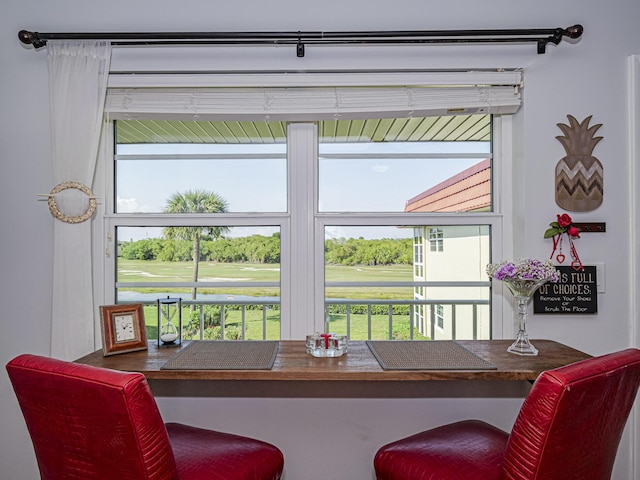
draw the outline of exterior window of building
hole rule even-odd
[[[444,252],[444,243],[443,228],[429,228],[429,243],[431,252]]]
[[[435,308],[435,313],[436,321],[435,319],[436,326],[438,329],[443,330],[444,328],[444,309],[443,305],[436,305]]]
[[[413,243],[414,277],[419,278],[424,277],[424,267],[423,258],[424,240],[418,227],[414,231]]]

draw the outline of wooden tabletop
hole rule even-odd
[[[441,380],[515,380],[534,381],[541,372],[589,358],[588,354],[551,340],[531,340],[539,351],[538,356],[520,356],[506,352],[511,340],[458,340],[460,344],[498,368],[490,370],[383,370],[364,341],[349,341],[347,354],[334,358],[316,358],[306,353],[304,341],[285,340],[280,342],[278,353],[273,368],[269,370],[162,370],[161,366],[190,342],[184,342],[182,346],[173,348],[158,348],[154,342],[149,342],[148,350],[103,357],[101,349],[77,360],[78,363],[119,370],[141,372],[150,380],[179,380],[244,381],[250,380],[273,381],[334,381],[379,382]]]

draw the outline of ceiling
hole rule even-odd
[[[458,115],[433,117],[322,121],[318,122],[320,141],[324,143],[339,142],[389,142],[430,141],[489,141],[491,133],[491,116],[481,115]],[[242,144],[280,143],[286,142],[286,122],[276,121],[201,121],[150,120],[121,120],[116,122],[116,138],[118,144],[161,143],[192,143],[196,144],[215,143]]]

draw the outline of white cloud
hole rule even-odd
[[[150,212],[151,208],[148,206],[139,206],[136,198],[123,198],[119,196],[117,198],[117,211],[120,213],[139,213]]]
[[[373,171],[377,173],[382,173],[386,172],[389,168],[389,167],[390,166],[386,165],[375,164],[372,168]]]

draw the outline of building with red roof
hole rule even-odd
[[[429,302],[415,307],[413,314],[414,327],[427,337],[433,339],[487,339],[491,337],[490,322],[488,278],[483,268],[490,262],[489,226],[485,225],[436,225],[415,227],[413,243],[414,282],[447,282],[442,286],[431,285],[419,286],[414,289],[414,299]],[[404,212],[448,212],[491,211],[491,159],[486,159],[407,200]]]

